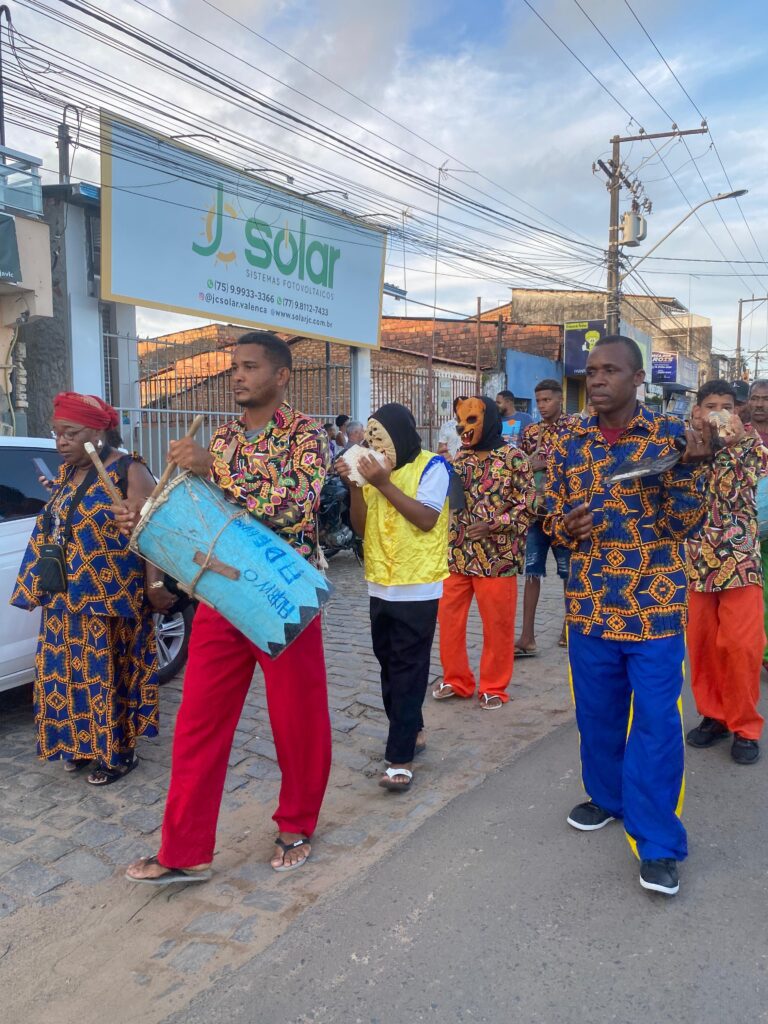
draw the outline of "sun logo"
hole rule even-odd
[[[220,251],[223,234],[223,220],[225,215],[234,220],[238,219],[237,211],[228,203],[224,201],[223,183],[217,183],[216,196],[204,219],[204,233],[208,244],[204,245],[194,242],[192,246],[193,251],[202,256],[208,256],[215,255],[216,262],[221,262],[226,265],[236,261],[236,254],[235,250],[227,251]]]

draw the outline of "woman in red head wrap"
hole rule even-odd
[[[138,735],[156,736],[158,717],[157,665],[152,612],[166,610],[175,599],[163,586],[161,574],[131,551],[116,522],[109,494],[93,468],[84,444],[89,441],[97,449],[110,477],[132,507],[144,502],[155,482],[140,457],[119,451],[118,412],[97,396],[67,392],[55,396],[52,427],[62,464],[47,505],[38,518],[19,572],[11,604],[30,610],[43,606],[34,692],[39,757],[45,760],[64,760],[66,771],[75,772],[86,765],[92,768],[87,781],[95,786],[106,785],[123,777],[139,763],[134,750]],[[52,585],[44,564],[59,553],[62,571]]]

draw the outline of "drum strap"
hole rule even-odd
[[[197,551],[193,557],[193,561],[201,567],[185,590],[194,598],[197,585],[206,571],[212,571],[233,580],[238,580],[240,576],[240,570],[219,560],[214,553],[215,547],[219,539],[232,522],[250,514],[244,511],[235,513],[226,520],[210,542],[207,552]]]

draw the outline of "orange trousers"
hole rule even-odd
[[[757,710],[760,693],[760,675],[765,639],[763,616],[763,590],[757,584],[709,593],[690,591],[687,637],[691,669],[692,690],[699,714],[724,722],[728,729],[747,739],[760,740],[764,720]]]
[[[468,660],[466,642],[466,626],[473,595],[476,599],[483,627],[483,646],[480,664],[479,694],[497,695],[504,703],[509,699],[506,690],[513,674],[515,623],[517,592],[517,576],[495,578],[464,575],[451,573],[445,581],[438,612],[440,631],[440,656],[445,683],[450,685],[459,696],[469,698],[475,693],[476,681]]]

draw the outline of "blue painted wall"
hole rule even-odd
[[[507,388],[512,391],[518,400],[525,399],[529,402],[528,411],[535,415],[536,411],[534,392],[535,387],[542,379],[553,378],[561,382],[563,378],[563,370],[562,363],[554,361],[538,356],[512,350],[506,350],[506,361]]]

